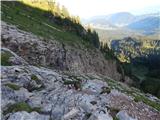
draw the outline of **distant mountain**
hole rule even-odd
[[[140,89],[151,94],[153,94],[160,98],[159,90],[160,82],[160,39],[150,40],[142,38],[139,39],[130,37],[126,37],[126,38],[114,40],[112,40],[111,44],[111,48],[114,52],[114,53],[121,62],[123,62],[124,73],[129,76],[135,81],[135,84],[136,88],[138,85]]]
[[[121,26],[119,27],[124,26],[132,22],[135,18],[135,16],[127,12],[119,12],[121,13],[117,13],[107,16],[107,20],[111,23],[117,26]]]
[[[136,16],[136,19],[132,22],[134,22],[145,19],[145,18],[154,17],[160,17],[160,13],[158,11],[157,13],[145,14]]]
[[[127,28],[129,28],[135,30],[139,30],[144,31],[145,34],[151,34],[158,30],[160,27],[160,18],[158,17],[147,17],[147,18],[134,22],[128,25]]]
[[[112,29],[113,30],[118,29],[119,31],[119,28],[122,29],[126,28],[131,30],[140,32],[144,34],[151,34],[156,33],[159,27],[160,21],[160,14],[158,13],[147,14],[141,15],[136,16],[130,13],[126,12],[121,12],[117,13],[108,15],[98,16],[93,17],[87,20],[85,20],[85,24],[89,24],[88,23],[92,24],[93,27],[101,29],[105,29],[109,30]]]
[[[95,16],[97,17],[93,17],[87,20],[86,19],[84,23],[86,24],[90,24],[93,26],[91,27],[102,29],[116,29],[117,27],[113,24],[109,22],[106,18],[108,16]]]
[[[105,27],[106,29],[111,28],[115,28],[120,27],[125,25],[129,25],[127,24],[131,23],[132,20],[134,20],[134,15],[131,14],[127,12],[122,12],[113,14],[101,16],[95,16],[87,20],[86,19],[84,23],[88,24],[89,23],[96,27],[97,29],[97,27],[100,28],[97,26],[103,26],[103,28]]]

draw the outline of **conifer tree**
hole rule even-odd
[[[70,15],[67,8],[63,5],[62,7],[62,11],[60,12],[62,12],[62,16],[65,18],[69,18],[70,16]]]
[[[75,17],[75,22],[78,24],[80,24],[80,17],[78,16]]]
[[[59,3],[58,2],[55,6],[55,16],[61,17],[61,11]]]
[[[50,1],[52,0],[48,0],[48,10],[52,12],[53,16],[55,13],[56,9],[56,5],[55,0]]]

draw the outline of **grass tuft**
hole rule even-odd
[[[41,81],[36,75],[32,74],[31,77],[31,79],[35,81],[37,84],[41,84]]]
[[[4,66],[11,66],[11,62],[10,64],[9,60],[11,56],[12,58],[12,54],[9,52],[2,52],[1,55],[1,65]]]
[[[9,113],[21,111],[32,112],[33,111],[40,112],[40,108],[39,107],[35,108],[31,108],[27,103],[23,102],[18,102],[20,103],[16,103],[12,105],[11,105],[4,111],[3,112],[4,116],[5,115]]]
[[[21,87],[13,83],[8,83],[4,85],[14,90],[19,90]]]

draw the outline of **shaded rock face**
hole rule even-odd
[[[30,64],[38,66],[42,66],[52,68],[59,70],[69,71],[73,73],[93,73],[106,75],[114,79],[119,80],[121,75],[117,72],[116,62],[112,61],[106,60],[105,59],[99,50],[95,49],[90,49],[85,47],[81,45],[69,46],[67,44],[63,44],[55,40],[46,40],[43,38],[37,37],[30,33],[22,31],[18,29],[14,26],[8,25],[4,22],[2,22],[2,36],[1,34],[2,40],[2,47],[6,47],[18,54]]]
[[[60,72],[42,67],[37,67],[26,64],[16,65],[12,64],[12,66],[1,66],[2,100],[2,120],[113,120],[117,115],[117,118],[125,120],[159,120],[160,116],[160,112],[159,112],[143,103],[138,103],[134,102],[132,98],[116,90],[109,88],[107,83],[102,76],[81,74],[73,75]],[[115,115],[110,114],[112,108],[119,110]],[[34,90],[29,88],[34,86]],[[22,102],[24,104],[18,104]],[[110,91],[107,90],[110,89]]]

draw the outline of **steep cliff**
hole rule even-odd
[[[16,26],[9,25],[4,22],[2,22],[2,47],[6,47],[15,52],[23,58],[29,63],[33,65],[40,66],[57,69],[57,70],[61,70],[73,73],[91,73],[107,75],[107,76],[112,78],[118,80],[122,77],[121,76],[117,71],[116,62],[112,60],[105,60],[104,56],[102,54],[98,49],[94,48],[87,48],[82,44],[78,44],[74,46],[71,46],[67,44],[58,42],[57,40],[51,40],[45,39],[41,37],[36,36],[31,33],[23,31],[15,27]]]

